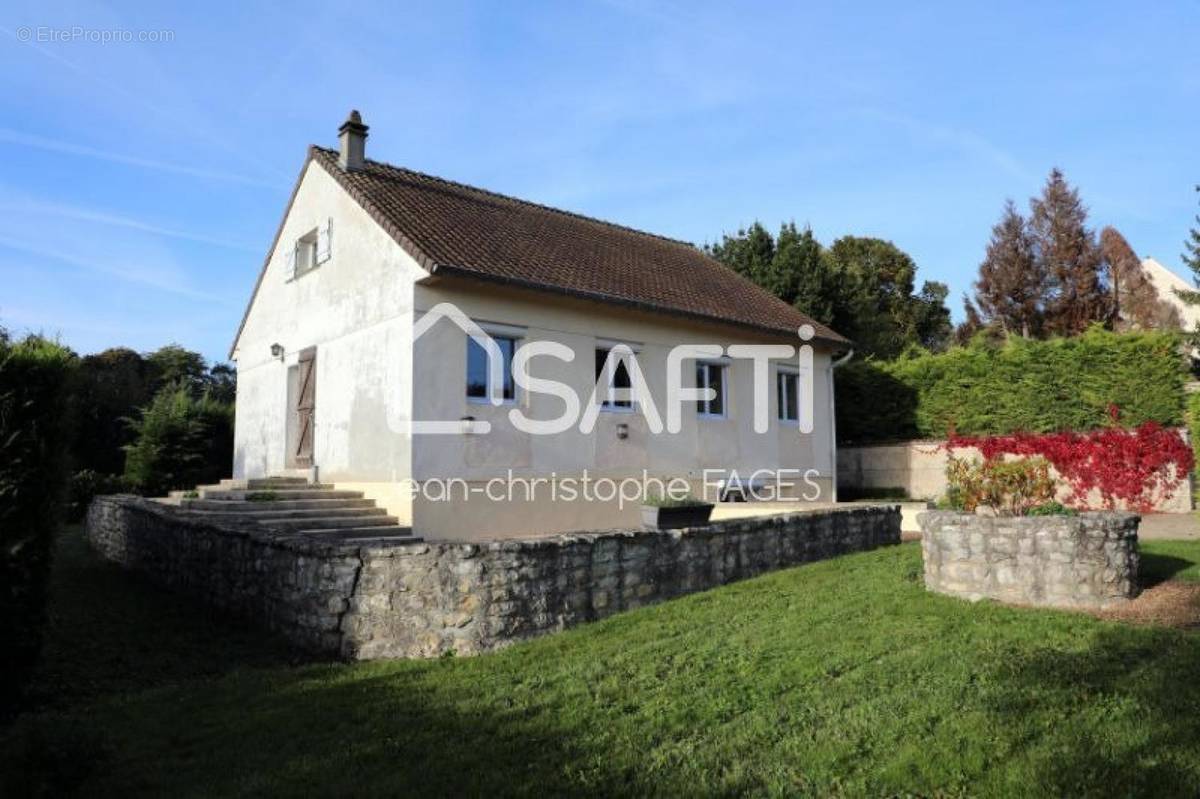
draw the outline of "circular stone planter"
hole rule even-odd
[[[1138,575],[1139,558],[1137,532],[1140,516],[1118,512],[1083,513],[1077,516],[997,517],[950,511],[928,511],[918,515],[922,536],[925,583],[928,590],[972,600],[988,598],[1014,603],[1067,608],[1101,608],[1129,600],[1139,594]]]

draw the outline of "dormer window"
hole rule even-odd
[[[294,280],[315,269],[329,259],[331,254],[330,240],[331,220],[327,220],[325,223],[301,236],[295,241],[293,249],[288,253],[288,278]]]

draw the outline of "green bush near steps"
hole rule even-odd
[[[945,437],[951,432],[967,435],[1093,430],[1111,423],[1110,407],[1118,407],[1122,426],[1136,426],[1150,420],[1170,427],[1183,423],[1185,416],[1183,387],[1188,377],[1188,365],[1177,334],[1158,332],[1115,333],[1096,327],[1077,337],[1039,341],[1014,337],[997,344],[980,335],[970,345],[935,354],[915,349],[892,361],[855,360],[835,371],[838,443],[849,444]]]

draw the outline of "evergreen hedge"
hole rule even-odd
[[[1195,506],[1200,508],[1200,393],[1192,393],[1187,395],[1186,402],[1186,421],[1189,432],[1189,438],[1193,451],[1195,462],[1193,470],[1193,497]]]
[[[1189,371],[1176,334],[1156,332],[1114,333],[1096,327],[1077,337],[1039,341],[1013,338],[999,345],[978,336],[971,344],[936,354],[916,350],[889,362],[867,360],[852,362],[836,371],[837,428],[839,443],[864,443],[924,438],[942,438],[953,432],[964,435],[990,435],[1024,432],[1087,431],[1110,424],[1110,406],[1118,407],[1122,426],[1134,426],[1150,420],[1174,427],[1184,422],[1184,386]]]
[[[34,336],[15,343],[0,335],[0,718],[13,711],[40,649],[53,536],[61,515],[63,495],[68,473],[67,454],[69,436],[67,388],[75,360],[71,352],[59,344]]]

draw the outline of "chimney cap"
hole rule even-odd
[[[357,109],[351,110],[346,120],[339,128],[339,134],[348,131],[365,135],[370,127],[363,124],[361,114]]]

